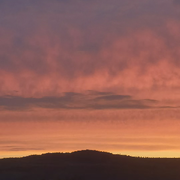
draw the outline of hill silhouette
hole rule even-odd
[[[70,153],[49,153],[41,155],[33,155],[21,158],[16,158],[0,159],[0,180],[180,180],[180,159],[176,158],[143,158],[133,157],[121,155],[115,155],[110,153],[88,150],[83,150]]]

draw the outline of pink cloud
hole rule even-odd
[[[8,13],[11,9],[11,16],[4,12],[3,21],[4,23],[0,32],[1,41],[0,60],[0,94],[4,95],[8,94],[28,97],[58,96],[63,92],[73,91],[80,92],[88,90],[109,91],[121,94],[126,94],[163,99],[165,97],[173,98],[180,84],[179,79],[180,75],[179,70],[179,31],[180,27],[177,17],[177,11],[171,12],[174,9],[173,2],[170,7],[169,1],[145,2],[140,0],[133,3],[114,0],[114,4],[109,5],[109,0],[104,3],[95,1],[89,2],[78,1],[77,3],[73,2],[54,1],[50,3],[46,1],[43,2],[39,1],[36,5],[33,1],[26,11],[28,3],[22,3],[21,9],[17,14],[16,9],[21,7],[17,5],[13,8],[8,4],[3,4]],[[180,98],[177,94],[176,98]]]

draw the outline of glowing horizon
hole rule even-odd
[[[114,154],[130,156],[134,157],[149,158],[180,158],[180,154],[179,151],[146,151],[148,152],[142,151],[109,151],[101,150],[91,149],[87,149],[90,150],[94,150],[104,152],[108,152]],[[1,154],[0,159],[9,158],[19,158],[34,155],[40,155],[48,153],[71,153],[77,151],[88,150],[86,149],[75,149],[77,150],[57,151],[40,151],[24,152],[25,151],[16,153],[15,152],[7,154],[7,152],[1,152]],[[173,156],[172,154],[173,152]]]
[[[76,110],[52,110],[48,112],[39,109],[29,112],[14,112],[7,115],[1,115],[1,118],[6,116],[6,119],[14,118],[14,121],[4,121],[0,123],[1,136],[0,139],[1,146],[0,150],[4,157],[9,155],[6,154],[17,156],[29,155],[34,152],[40,154],[43,152],[69,152],[78,150],[89,149],[112,152],[113,153],[121,153],[134,156],[161,157],[179,157],[180,143],[180,134],[179,129],[180,125],[178,117],[179,117],[179,110],[174,110],[174,118],[166,109],[156,110],[158,109],[134,110],[80,110],[82,111]],[[35,120],[34,117],[38,118],[39,121]],[[169,121],[170,116],[173,121]]]

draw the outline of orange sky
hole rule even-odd
[[[1,157],[10,156],[23,156],[29,154],[60,151],[61,152],[72,151],[84,149],[92,149],[108,151],[115,153],[143,156],[170,157],[179,157],[180,145],[180,131],[179,133],[180,123],[178,117],[180,116],[178,109],[170,110],[109,110],[96,110],[90,111],[84,110],[79,112],[79,110],[58,111],[52,110],[48,112],[44,112],[41,108],[33,112],[22,112],[18,114],[17,112],[1,114],[1,119],[5,119],[0,124],[0,129],[1,135],[0,139],[1,147],[0,149],[1,153]],[[14,117],[13,121],[9,120]]]
[[[16,2],[12,0],[6,1],[1,0],[0,5],[0,157],[21,156],[33,153],[82,150],[86,148],[140,156],[180,157],[180,135],[179,131],[180,121],[180,47],[180,0],[175,0],[93,0],[89,1],[79,0],[75,1],[71,0],[66,1],[56,0],[38,0],[34,1],[22,0]]]

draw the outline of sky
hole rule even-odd
[[[7,157],[22,156],[32,154],[39,154],[47,152],[68,152],[85,149],[93,149],[137,156],[160,157],[180,157],[180,32],[180,0],[53,0],[0,0],[0,158]]]

